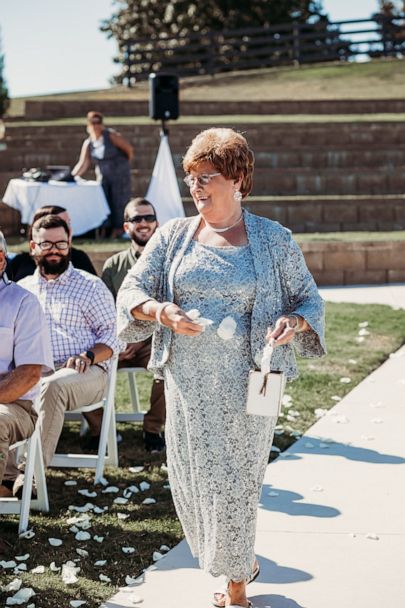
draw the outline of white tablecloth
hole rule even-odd
[[[77,236],[100,226],[110,213],[103,189],[99,183],[94,181],[83,181],[79,183],[55,182],[42,183],[25,181],[21,179],[11,179],[4,194],[3,202],[21,212],[21,223],[30,224],[36,210],[45,205],[56,205],[66,208],[71,218],[73,235]]]

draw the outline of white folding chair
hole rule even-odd
[[[122,412],[116,413],[116,422],[142,422],[144,417],[144,412],[141,411],[140,406],[140,401],[136,378],[136,374],[148,373],[148,369],[141,367],[124,367],[118,369],[118,373],[127,373],[131,399],[132,412]]]
[[[81,407],[73,411],[65,411],[65,420],[82,420],[82,414],[103,407],[103,414],[99,445],[97,454],[55,453],[50,466],[55,467],[84,468],[95,468],[95,477],[94,484],[99,483],[103,476],[105,466],[118,466],[118,452],[116,432],[115,409],[115,395],[118,357],[112,357],[108,382],[105,396],[101,401]]]
[[[0,514],[20,514],[18,533],[20,534],[28,529],[29,514],[30,508],[34,510],[45,512],[49,512],[49,505],[44,465],[40,437],[39,424],[37,420],[33,434],[28,438],[15,443],[9,447],[9,451],[14,450],[19,450],[24,447],[26,448],[26,463],[24,477],[24,482],[21,500],[13,497],[9,498],[0,498]],[[31,498],[33,484],[33,480],[35,480],[37,494],[37,498]]]

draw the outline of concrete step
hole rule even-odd
[[[267,151],[255,150],[255,168],[272,169],[312,168],[317,170],[330,169],[374,168],[378,170],[389,169],[405,165],[405,145],[393,148],[389,147],[377,149],[366,150],[358,146],[344,149],[328,147],[301,146],[290,150],[271,148]],[[80,148],[80,144],[55,147],[48,142],[45,146],[41,141],[35,142],[30,139],[30,145],[26,146],[18,145],[13,141],[8,146],[7,155],[0,159],[0,168],[6,165],[9,170],[20,171],[22,167],[45,166],[49,164],[66,164],[71,165],[77,162]],[[151,170],[156,158],[158,148],[156,144],[142,147],[136,146],[133,164],[134,168]],[[184,153],[172,148],[173,158],[176,166],[180,167]]]
[[[264,114],[367,114],[382,113],[405,113],[405,101],[401,99],[380,99],[370,100],[366,99],[316,100],[309,100],[247,101],[187,101],[187,91],[180,93],[180,116]],[[50,119],[73,117],[85,117],[90,108],[94,108],[108,116],[149,116],[147,95],[144,100],[134,99],[116,99],[102,100],[98,99],[74,100],[28,100],[25,104],[25,116],[27,120]]]

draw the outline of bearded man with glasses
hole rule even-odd
[[[46,316],[51,336],[53,359],[56,372],[42,382],[40,423],[42,447],[46,467],[51,463],[63,425],[65,410],[73,410],[102,399],[106,389],[110,358],[121,349],[116,334],[116,314],[113,298],[101,279],[73,267],[70,261],[71,248],[68,224],[58,215],[48,215],[35,222],[32,228],[31,252],[38,267],[34,274],[23,279],[18,283],[37,297]],[[90,447],[97,448],[103,414],[101,408],[85,414],[90,430]]]
[[[146,245],[158,227],[158,223],[155,209],[149,201],[140,197],[129,200],[124,211],[124,218],[123,229],[131,240],[131,244],[129,248],[114,255],[107,259],[104,265],[101,278],[116,299],[118,291],[129,270],[136,264]],[[154,379],[150,398],[150,409],[144,417],[143,429],[144,445],[146,450],[153,453],[162,451],[165,446],[163,431],[166,413],[163,380]],[[144,341],[127,344],[126,350],[120,353],[118,367],[147,367],[151,353],[151,337]]]

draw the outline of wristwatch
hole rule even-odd
[[[93,365],[95,357],[95,353],[93,351],[89,350],[88,349],[85,353],[85,355],[89,360],[90,358],[90,365]]]

